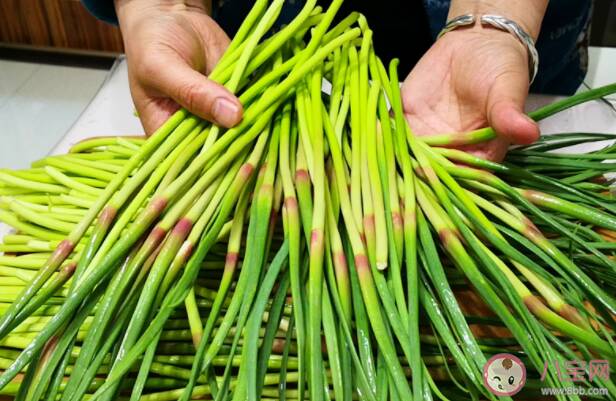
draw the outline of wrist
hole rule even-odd
[[[478,17],[482,15],[492,14],[499,15],[514,21],[536,41],[540,31],[541,25],[548,1],[546,0],[522,0],[518,1],[504,0],[452,0],[449,11],[448,20],[464,14],[474,14]]]
[[[477,23],[472,26],[464,27],[450,31],[438,39],[438,42],[444,41],[449,46],[456,48],[464,44],[473,43],[473,49],[480,51],[487,44],[493,47],[493,45],[504,46],[510,49],[515,49],[516,53],[519,53],[522,60],[526,63],[528,62],[528,52],[525,46],[513,35],[507,32],[495,28],[488,25],[485,26],[479,23]]]
[[[537,73],[539,60],[537,51],[535,47],[533,39],[516,23],[501,16],[491,15],[483,15],[478,19],[472,14],[466,14],[449,21],[439,35],[438,40],[450,38],[451,43],[466,43],[470,40],[476,43],[476,40],[480,40],[477,48],[482,48],[484,44],[504,46],[512,50],[517,48],[528,66],[529,76],[529,81],[532,83]]]

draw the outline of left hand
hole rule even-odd
[[[463,147],[468,151],[478,156],[494,161],[502,161],[510,143],[530,144],[539,138],[539,129],[536,123],[524,114],[523,110],[529,87],[528,55],[525,47],[511,34],[488,27],[475,26],[451,31],[439,39],[420,60],[405,80],[402,87],[402,98],[406,116],[413,131],[418,135],[426,135],[468,131],[487,126],[493,126],[499,137],[489,142]]]

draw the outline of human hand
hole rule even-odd
[[[127,58],[130,87],[134,103],[146,133],[151,134],[181,106],[203,118],[225,127],[231,127],[242,119],[242,106],[235,96],[221,85],[206,78],[229,45],[229,38],[208,14],[204,0],[116,0],[115,5],[124,39]]]
[[[529,87],[528,53],[526,49],[512,34],[487,27],[476,26],[448,32],[435,43],[417,64],[405,80],[402,87],[402,98],[405,111],[410,126],[417,135],[426,135],[468,131],[487,126],[493,127],[498,134],[497,138],[488,142],[464,147],[463,149],[483,158],[500,162],[505,156],[510,143],[529,144],[539,138],[539,129],[536,123],[524,114],[523,110]]]

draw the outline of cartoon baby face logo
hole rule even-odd
[[[484,384],[489,391],[498,396],[511,396],[517,394],[523,387],[526,381],[526,371],[525,366],[520,359],[513,355],[505,353],[494,355],[494,356],[487,361],[483,369]]]

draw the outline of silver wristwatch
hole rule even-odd
[[[538,71],[539,57],[533,40],[529,34],[516,22],[502,16],[496,15],[482,15],[479,22],[483,25],[489,25],[501,30],[506,31],[514,35],[527,49],[529,57],[529,68],[530,84],[534,81]],[[464,14],[449,20],[439,34],[437,38],[439,38],[448,32],[456,29],[460,27],[474,25],[477,17],[473,14]]]

